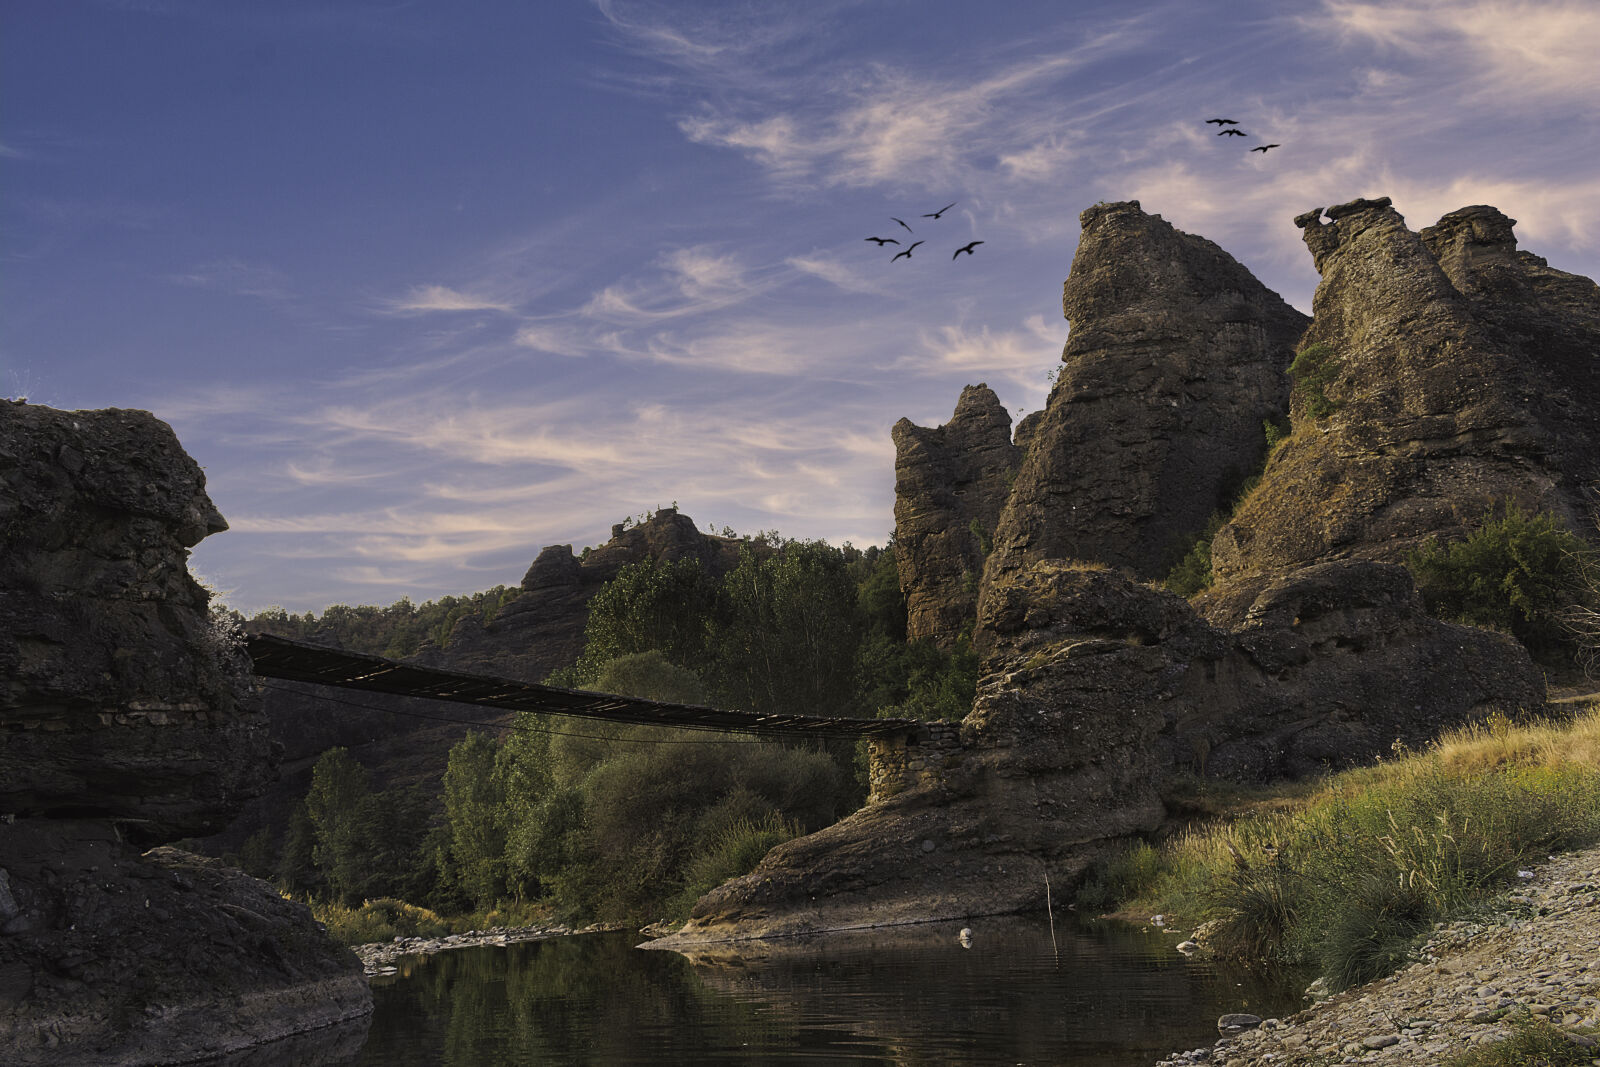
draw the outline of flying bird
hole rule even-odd
[[[1233,120],[1221,118],[1214,118],[1212,119],[1205,120],[1207,124],[1218,124],[1219,126],[1228,125],[1236,125],[1238,124],[1237,120]]]
[[[914,232],[910,226],[902,220],[895,217],[891,217],[892,221],[895,221],[909,232]]]
[[[866,238],[863,240],[874,242],[876,242],[880,248],[885,244],[890,243],[899,244],[898,240],[894,239],[888,239],[874,236]]]
[[[1246,136],[1245,132],[1234,129],[1224,129],[1219,132],[1217,136]]]
[[[921,217],[926,218],[939,219],[943,213],[949,210],[949,208],[955,206],[956,202],[952,202],[936,212],[923,214]]]
[[[1264,153],[1273,148],[1280,147],[1281,145],[1275,143],[1261,146],[1252,147],[1251,151],[1255,152],[1259,151]]]
[[[952,257],[952,260],[956,259],[961,253],[973,254],[975,247],[986,242],[979,240],[971,242],[964,246],[956,250]]]
[[[891,262],[903,258],[910,258],[914,248],[925,242],[921,240],[914,242],[903,251],[892,257]]]

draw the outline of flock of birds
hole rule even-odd
[[[911,258],[913,250],[926,241],[919,239],[906,246],[891,258],[890,263],[902,258]],[[973,255],[975,248],[985,242],[981,240],[974,240],[956,250],[952,256],[952,261],[964,253]],[[887,244],[894,244],[898,247],[900,243],[899,239],[873,236],[864,239],[869,242],[875,242],[880,250]],[[955,201],[933,212],[921,214],[920,218],[939,220],[946,211],[955,206]],[[913,228],[905,221],[897,217],[890,218],[905,229],[908,234],[914,234]]]
[[[1246,132],[1231,128],[1238,125],[1237,120],[1222,118],[1213,118],[1205,120],[1207,124],[1214,124],[1224,128],[1219,130],[1217,136],[1232,136],[1236,137],[1247,136]],[[1282,145],[1275,143],[1253,146],[1249,151],[1265,153]]]
[[[1226,118],[1212,118],[1204,121],[1221,127],[1217,136],[1243,137],[1249,134],[1235,128],[1239,125],[1237,120]],[[906,246],[892,257],[890,263],[903,258],[910,259],[915,248],[925,243],[921,238]],[[876,236],[869,236],[864,241],[875,243],[880,251],[885,245],[893,244],[900,248],[901,243],[899,239]],[[952,261],[964,253],[972,255],[977,246],[986,243],[981,240],[974,240],[954,251]],[[925,213],[919,217],[937,221],[958,202],[953,202],[933,212]],[[1249,151],[1264,153],[1282,146],[1276,142],[1253,146]],[[889,217],[908,233],[914,236],[914,229],[900,217]]]

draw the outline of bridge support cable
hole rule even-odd
[[[528,711],[631,724],[764,735],[781,734],[818,737],[867,737],[898,733],[916,725],[913,720],[836,718],[798,715],[766,715],[583,691],[406,663],[377,656],[335,649],[259,633],[246,640],[256,676],[401,696],[443,700],[508,711]]]

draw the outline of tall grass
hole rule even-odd
[[[519,905],[505,904],[488,910],[447,917],[395,898],[380,898],[366,901],[356,908],[334,902],[308,901],[313,917],[325,926],[330,937],[343,944],[352,945],[391,941],[398,936],[436,938],[451,934],[491,928],[535,925],[549,920],[548,908],[538,905]]]
[[[1158,911],[1209,928],[1213,949],[1242,959],[1318,967],[1336,989],[1370,980],[1396,968],[1431,924],[1470,910],[1516,877],[1514,872],[1549,853],[1600,842],[1600,707],[1570,722],[1543,721],[1517,727],[1502,716],[1443,736],[1425,751],[1332,777],[1310,795],[1290,794],[1283,807],[1191,829],[1158,847],[1142,844],[1105,866],[1085,885],[1079,905]]]

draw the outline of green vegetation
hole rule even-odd
[[[1497,517],[1492,509],[1467,539],[1445,545],[1432,538],[1405,558],[1430,611],[1440,617],[1511,633],[1539,660],[1548,663],[1570,659],[1577,647],[1568,619],[1597,605],[1595,586],[1586,579],[1595,562],[1594,550],[1549,513],[1529,514],[1508,500]]]
[[[1596,1058],[1596,1048],[1575,1042],[1569,1033],[1536,1016],[1523,1012],[1509,1019],[1513,1032],[1511,1037],[1501,1042],[1459,1053],[1446,1060],[1443,1067],[1588,1067]]]
[[[1169,915],[1190,926],[1211,923],[1209,943],[1220,952],[1248,960],[1318,968],[1336,989],[1370,980],[1396,968],[1432,924],[1474,909],[1512,880],[1516,869],[1551,851],[1585,846],[1600,840],[1600,707],[1569,723],[1538,722],[1516,727],[1503,716],[1446,736],[1425,752],[1332,777],[1311,791],[1290,790],[1276,796],[1233,793],[1220,798],[1224,809],[1256,809],[1231,820],[1210,822],[1159,845],[1142,844],[1100,869],[1080,892],[1080,906]]]
[[[313,769],[311,790],[280,838],[258,833],[238,857],[249,870],[313,901],[324,923],[354,938],[455,923],[451,916],[531,908],[572,921],[646,921],[686,915],[694,900],[716,884],[746,872],[775,844],[833,823],[859,805],[865,790],[860,747],[840,742],[786,744],[722,734],[590,723],[522,714],[506,737],[472,733],[452,748],[439,793],[378,787],[342,747],[325,752]],[[584,652],[549,682],[678,703],[708,704],[774,714],[961,718],[971,709],[978,659],[964,634],[948,654],[930,642],[909,642],[893,547],[860,551],[768,535],[747,541],[735,568],[718,579],[691,561],[643,561],[623,568],[591,602]],[[269,611],[248,624],[292,636],[331,635],[346,647],[392,653],[451,627],[467,611],[496,611],[508,594],[495,591],[413,608],[406,600],[389,608],[331,608],[320,618]]]
[[[268,607],[247,620],[241,620],[249,633],[264,632],[293,639],[310,640],[321,634],[336,634],[342,648],[399,659],[414,654],[428,641],[442,648],[448,647],[450,636],[457,623],[470,615],[478,615],[486,622],[493,618],[503,605],[520,592],[520,588],[497,586],[493,589],[463,597],[445,597],[416,606],[406,597],[387,607],[330,605],[320,618],[313,613],[292,614],[277,606]]]
[[[1291,395],[1300,402],[1301,409],[1307,417],[1317,419],[1331,414],[1341,406],[1326,396],[1325,388],[1337,375],[1340,369],[1339,360],[1330,345],[1316,342],[1301,349],[1287,371],[1293,381]]]

